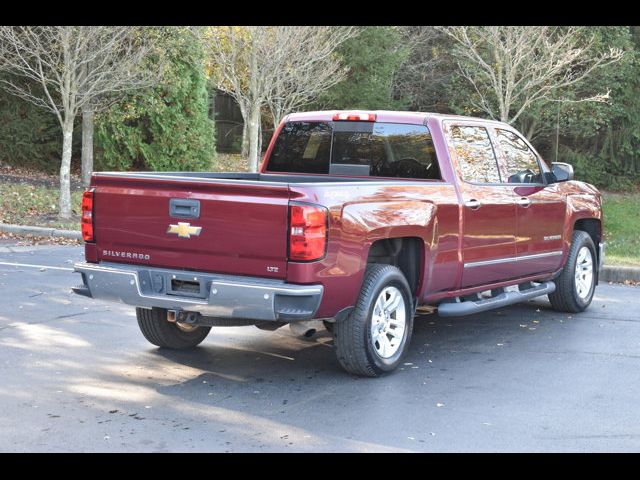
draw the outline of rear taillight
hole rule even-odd
[[[94,242],[94,236],[93,210],[94,204],[94,188],[83,193],[81,210],[82,214],[81,219],[81,228],[83,240],[86,242]]]
[[[335,121],[363,121],[376,122],[376,114],[371,113],[357,112],[342,112],[334,114],[333,119]]]
[[[310,205],[298,204],[290,204],[290,211],[289,240],[289,259],[293,261],[312,261],[321,259],[325,255],[327,239],[327,209],[323,207]]]

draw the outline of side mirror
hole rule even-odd
[[[551,171],[555,176],[557,182],[561,182],[573,180],[574,176],[573,168],[571,164],[560,162],[551,162]]]

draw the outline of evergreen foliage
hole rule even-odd
[[[369,26],[363,28],[359,35],[345,42],[338,50],[338,54],[343,57],[344,64],[348,66],[350,70],[346,79],[333,87],[323,95],[318,102],[319,108],[336,109],[404,109],[407,105],[406,99],[397,100],[393,98],[393,81],[396,71],[405,59],[409,53],[402,45],[402,37],[400,33],[395,27],[383,26]]]
[[[131,169],[167,171],[180,170],[205,170],[210,166],[215,154],[215,139],[214,124],[209,118],[209,98],[205,73],[202,46],[196,36],[187,29],[170,27],[165,29],[159,43],[159,54],[167,56],[168,63],[163,75],[163,80],[159,86],[130,94],[97,118],[96,138],[97,142],[96,161],[97,169],[127,170]]]
[[[32,168],[50,173],[56,173],[59,168],[61,153],[61,144],[60,139],[62,135],[59,123],[52,114],[0,89],[0,162],[23,168]],[[80,138],[75,138],[75,143],[79,152]]]

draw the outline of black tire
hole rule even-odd
[[[576,230],[573,234],[572,242],[567,260],[560,275],[554,281],[556,285],[556,290],[548,296],[553,309],[562,312],[576,313],[584,311],[591,303],[594,293],[597,280],[597,258],[595,246],[590,236],[584,231]],[[575,272],[578,253],[582,247],[586,247],[590,250],[592,258],[593,278],[590,290],[588,294],[585,298],[581,298],[578,294],[575,278]]]
[[[357,375],[376,377],[386,372],[392,371],[399,365],[409,346],[413,327],[413,316],[414,310],[411,292],[407,280],[399,269],[392,265],[372,264],[366,270],[363,285],[354,309],[345,319],[334,324],[334,344],[338,361],[347,372]],[[394,355],[389,358],[383,358],[377,353],[372,341],[371,328],[374,306],[383,289],[389,286],[396,287],[402,295],[406,311],[406,319],[404,336]]]
[[[198,326],[189,332],[182,329],[174,322],[167,321],[167,310],[159,308],[148,309],[142,308],[136,308],[136,314],[139,327],[146,339],[151,343],[159,347],[174,349],[186,349],[195,347],[203,341],[212,327]]]
[[[328,332],[333,333],[335,323],[324,320],[323,319],[323,324],[325,328]]]

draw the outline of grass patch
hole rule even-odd
[[[71,220],[62,222],[58,217],[59,210],[58,205],[59,198],[58,177],[43,174],[39,172],[14,168],[0,168],[0,223],[49,227],[73,230],[80,230],[80,208],[83,190],[79,183],[79,179],[74,177],[74,187],[71,200],[73,216]],[[210,172],[245,172],[249,171],[248,161],[237,154],[218,154],[211,164]]]
[[[240,154],[232,154],[218,153],[212,163],[210,170],[213,172],[248,172],[249,168],[248,159],[242,158]]]
[[[617,193],[603,192],[604,227],[606,238],[606,250],[605,263],[609,265],[625,265],[640,266],[640,218],[638,214],[640,210],[640,193]]]
[[[0,223],[41,226],[73,230],[80,230],[79,214],[82,195],[82,191],[73,191],[71,200],[73,216],[70,221],[61,222],[58,218],[59,208],[58,210],[59,193],[58,189],[43,186],[2,182],[0,186]]]

